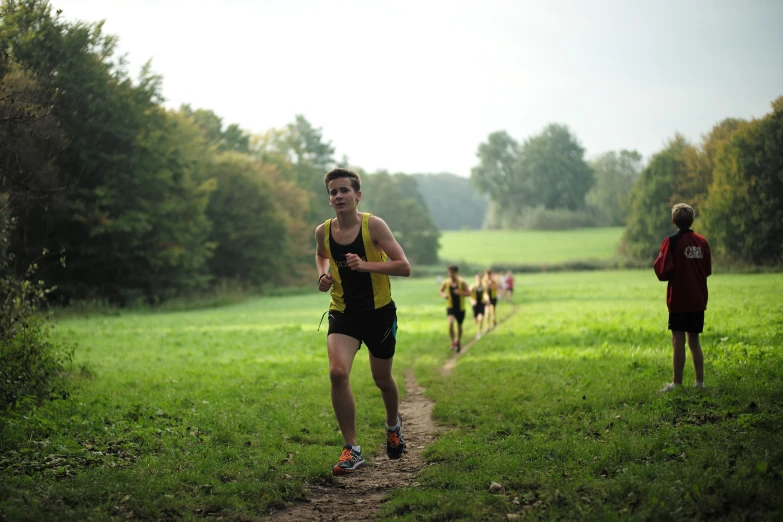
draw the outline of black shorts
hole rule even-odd
[[[698,311],[696,312],[691,312],[669,313],[668,325],[668,329],[674,331],[682,331],[692,333],[703,333],[704,317],[704,311]]]
[[[456,310],[452,308],[447,308],[447,316],[454,316],[456,320],[460,325],[464,322],[465,314],[465,310]]]
[[[493,307],[497,305],[497,297],[490,297],[489,300],[490,303]]]
[[[474,318],[478,316],[479,315],[483,315],[485,311],[485,307],[484,303],[479,303],[479,304],[472,306],[473,314]]]
[[[365,344],[374,357],[381,359],[389,359],[394,356],[396,347],[397,322],[396,307],[393,301],[387,305],[379,309],[363,312],[354,312],[346,313],[330,310],[328,314],[329,318],[329,326],[328,335],[335,333],[349,336],[356,339]]]

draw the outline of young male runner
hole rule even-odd
[[[463,329],[462,325],[465,317],[465,296],[469,296],[470,292],[467,284],[458,274],[458,267],[454,265],[448,266],[448,277],[443,283],[440,289],[440,296],[447,300],[447,313],[451,343],[451,349],[460,352]],[[457,331],[455,336],[454,322],[457,322]]]
[[[363,342],[368,348],[371,371],[376,384],[381,391],[386,411],[387,454],[392,460],[401,457],[406,446],[401,431],[402,420],[398,410],[399,401],[397,384],[392,375],[392,366],[396,345],[397,320],[395,304],[391,298],[390,275],[410,276],[410,264],[387,224],[381,219],[368,213],[360,213],[356,208],[362,196],[360,178],[354,171],[338,168],[326,173],[325,180],[330,204],[335,210],[336,218],[329,219],[316,228],[316,264],[319,274],[318,287],[323,293],[331,289],[327,343],[331,385],[331,400],[345,444],[338,462],[333,468],[333,475],[342,475],[354,471],[365,464],[361,448],[357,441],[354,400],[349,378],[354,359]]]
[[[477,328],[477,332],[476,339],[480,339],[484,331],[483,322],[485,310],[485,303],[487,299],[486,288],[484,287],[481,274],[478,272],[475,276],[475,283],[470,289],[470,299],[472,306],[474,318]]]
[[[497,294],[499,285],[496,278],[491,269],[487,269],[485,273],[484,284],[487,290],[488,298],[488,302],[486,308],[486,314],[487,328],[489,328],[490,318],[492,322],[493,327],[497,325],[496,309],[498,300]]]

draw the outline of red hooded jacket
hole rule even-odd
[[[668,281],[667,292],[667,307],[672,313],[702,311],[706,310],[708,298],[707,278],[711,273],[711,251],[709,245],[704,237],[690,230],[681,230],[663,240],[659,254],[654,264],[655,273],[660,281]]]

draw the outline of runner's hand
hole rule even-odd
[[[364,271],[363,268],[365,261],[361,259],[357,254],[347,253],[345,256],[348,266],[351,270],[358,271]]]
[[[328,291],[332,287],[333,283],[333,278],[330,272],[319,278],[318,287],[319,291],[324,292]]]

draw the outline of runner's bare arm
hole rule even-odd
[[[316,249],[315,262],[319,277],[318,284],[319,290],[325,292],[332,286],[333,282],[332,276],[330,272],[330,265],[329,258],[324,245],[324,239],[325,235],[324,230],[324,225],[322,224],[317,227],[315,232],[316,242]],[[327,274],[323,277],[321,277],[322,274]]]
[[[348,265],[352,270],[396,276],[408,277],[410,274],[410,265],[402,249],[394,237],[387,224],[380,218],[376,216],[371,216],[369,220],[368,226],[373,242],[379,250],[385,252],[390,261],[384,262],[369,262],[365,261],[353,254],[346,254],[346,260]]]

